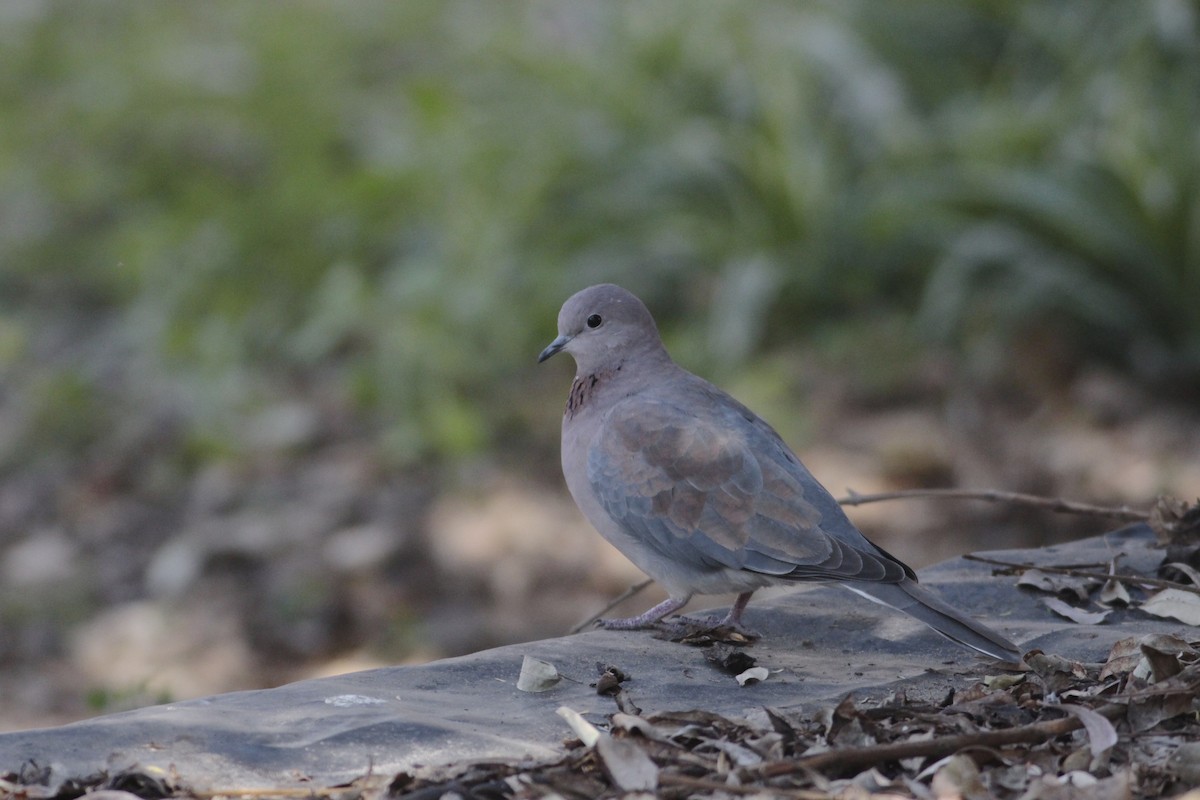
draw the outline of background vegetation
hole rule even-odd
[[[990,362],[1033,324],[1050,326],[1085,357],[1109,359],[1145,377],[1196,381],[1200,370],[1199,54],[1194,4],[1167,0],[1150,3],[764,3],[749,14],[740,3],[668,4],[291,3],[286,9],[264,4],[21,3],[2,12],[0,303],[8,393],[31,395],[30,447],[78,449],[110,435],[123,407],[170,400],[200,457],[246,444],[229,420],[317,378],[354,417],[382,430],[381,447],[401,463],[473,452],[533,434],[516,399],[563,296],[592,281],[618,280],[647,297],[686,356],[721,371],[827,328],[879,327],[893,349],[932,337]],[[41,351],[79,341],[69,359]],[[7,442],[5,463],[24,451]],[[34,331],[57,326],[52,343]]]
[[[0,5],[0,484],[0,540],[15,544],[40,527],[58,525],[98,498],[137,496],[159,509],[190,496],[207,467],[273,458],[293,464],[333,442],[357,441],[386,474],[436,486],[465,466],[493,460],[553,481],[564,370],[533,366],[565,296],[595,281],[621,282],[649,302],[680,361],[737,389],[801,443],[809,431],[795,394],[832,375],[851,382],[866,406],[926,392],[930,353],[957,379],[1029,392],[1063,384],[1098,364],[1166,399],[1194,402],[1200,379],[1200,38],[1195,3],[920,1],[561,3],[424,2],[156,3],[34,0]],[[121,589],[97,578],[76,586],[88,604],[141,597],[141,573],[119,572]],[[170,534],[170,524],[150,525],[125,551],[135,565]],[[53,636],[23,640],[32,654],[58,652]],[[39,611],[10,612],[11,633]]]

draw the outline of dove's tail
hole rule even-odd
[[[924,623],[940,634],[961,645],[997,659],[1005,661],[1019,661],[1023,652],[1008,639],[955,609],[936,597],[912,580],[905,580],[899,583],[879,583],[857,582],[843,584],[846,588],[871,600],[903,612]]]

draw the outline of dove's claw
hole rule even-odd
[[[597,620],[596,626],[610,630],[631,630],[652,628],[665,617],[680,609],[690,600],[690,596],[679,598],[669,598],[640,615],[627,618],[614,618]]]

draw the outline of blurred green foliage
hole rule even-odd
[[[592,282],[619,281],[648,300],[681,360],[719,373],[817,334],[832,343],[872,340],[839,332],[883,324],[888,354],[918,353],[923,342],[939,341],[971,360],[1003,352],[1029,328],[1050,328],[1088,358],[1103,359],[1146,379],[1200,384],[1200,42],[1195,4],[1181,0],[1123,3],[898,0],[803,2],[410,2],[170,3],[32,0],[0,6],[0,372],[9,382],[0,399],[22,396],[34,425],[20,435],[0,431],[0,448],[29,444],[28,431],[75,448],[120,428],[118,410],[172,405],[189,434],[192,458],[251,446],[234,420],[298,392],[363,421],[397,462],[475,452],[544,422],[524,399],[543,385],[532,364],[566,295]],[[902,373],[891,356],[861,361]]]

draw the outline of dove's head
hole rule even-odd
[[[601,284],[584,289],[571,296],[564,304],[558,316],[558,337],[541,352],[538,359],[539,363],[562,351],[570,353],[576,360],[580,374],[593,374],[616,368],[633,356],[644,358],[665,358],[666,354],[653,319],[645,305],[633,294],[613,284]]]

